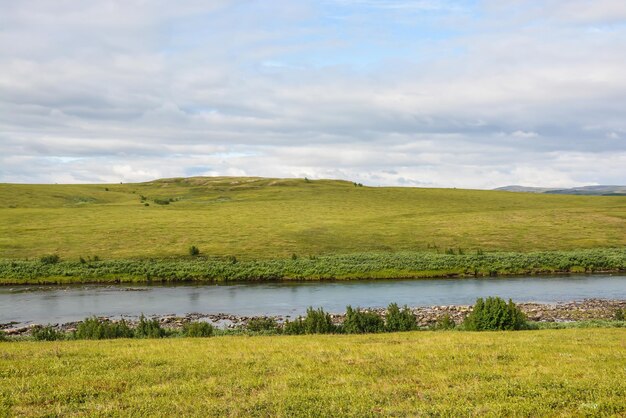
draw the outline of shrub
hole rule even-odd
[[[292,322],[288,321],[285,323],[284,330],[285,334],[325,334],[337,332],[337,327],[332,322],[330,315],[324,312],[322,308],[316,309],[309,307],[307,310],[307,314],[304,318],[300,317]]]
[[[246,329],[253,332],[272,331],[277,330],[278,325],[275,319],[271,318],[254,318],[247,322]]]
[[[65,337],[64,333],[57,330],[53,327],[49,325],[45,326],[37,326],[32,329],[32,337],[37,341],[50,341],[61,340]]]
[[[170,200],[168,199],[155,199],[153,200],[155,204],[164,205],[168,205],[170,204]]]
[[[86,260],[81,256],[79,257],[79,261],[81,264],[85,264],[86,262]]]
[[[210,324],[206,322],[190,322],[183,325],[183,335],[187,337],[208,337],[212,335],[214,331],[214,327]]]
[[[433,329],[438,330],[446,330],[453,329],[457,326],[450,315],[451,314],[446,313],[438,318],[435,324],[434,323]]]
[[[0,342],[3,341],[7,341],[8,339],[5,332],[2,330],[0,330]]]
[[[508,305],[503,299],[496,297],[488,297],[485,301],[481,298],[477,299],[472,312],[466,318],[464,322],[465,329],[473,331],[494,330],[517,330],[526,328],[526,318],[522,311],[509,299]]]
[[[137,338],[161,338],[166,335],[166,331],[161,327],[159,322],[155,319],[147,320],[143,314],[142,314],[139,322],[136,328],[134,333]]]
[[[354,309],[350,306],[347,306],[345,319],[343,323],[343,331],[349,334],[371,333],[375,333],[384,331],[384,321],[379,315],[373,312],[366,312]]]
[[[417,322],[415,317],[408,307],[406,305],[401,311],[396,303],[393,303],[388,306],[386,316],[386,330],[390,332],[409,331],[417,329]]]
[[[200,252],[199,248],[194,245],[192,245],[189,249],[188,251],[190,256],[196,256],[200,254]]]
[[[288,321],[290,320],[285,321],[283,328],[283,333],[290,335],[300,335],[305,334],[304,322],[302,318],[298,318],[293,321]]]
[[[626,309],[622,309],[618,308],[615,312],[614,319],[618,321],[624,321],[626,318]]]
[[[106,320],[101,320],[96,317],[87,318],[77,326],[77,329],[74,334],[74,338],[79,339],[84,339],[97,340],[104,339],[127,338],[132,338],[134,335],[133,331],[128,325],[126,321],[122,320],[118,322],[113,322]]]
[[[60,259],[59,255],[55,254],[50,254],[52,255],[47,255],[43,256],[40,258],[40,262],[43,264],[55,264],[59,262],[61,260]]]
[[[319,308],[316,310],[311,307],[307,308],[307,315],[304,319],[304,325],[306,334],[321,334],[332,333],[336,332],[336,328],[331,319],[330,314],[324,312],[322,308]]]

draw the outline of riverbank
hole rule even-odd
[[[532,323],[563,324],[582,321],[609,321],[614,320],[618,311],[626,312],[626,300],[586,299],[588,300],[548,304],[532,303],[518,303],[517,305]],[[156,319],[166,330],[179,331],[188,323],[198,321],[206,322],[220,329],[239,331],[245,331],[248,324],[252,321],[266,319],[276,322],[279,326],[287,320],[295,319],[287,315],[257,316],[236,315],[225,313],[191,313],[180,316],[168,314],[164,315],[153,315],[149,319]],[[446,306],[410,307],[411,312],[415,316],[418,327],[422,329],[430,329],[447,316],[456,324],[460,325],[468,314],[472,311],[472,305],[450,305]],[[27,325],[21,325],[14,323],[0,323],[0,330],[9,336],[29,336],[33,330],[39,326],[50,325],[57,331],[68,333],[74,332],[81,321],[73,321],[68,323],[45,324],[32,323]],[[345,313],[330,313],[333,323],[342,324],[345,319]],[[386,308],[364,308],[369,312],[373,312],[384,318]],[[139,318],[129,316],[122,318],[132,327],[136,327]],[[121,317],[99,317],[102,321],[119,322]]]
[[[239,260],[235,257],[195,257],[164,259],[96,260],[59,260],[53,257],[44,257],[38,260],[0,260],[0,285],[35,284],[104,283],[171,282],[221,282],[244,281],[397,279],[404,279],[452,277],[473,277],[577,273],[626,272],[626,248],[607,248],[569,251],[531,252],[527,253],[507,252],[446,253],[430,252],[362,253],[302,257],[295,255],[287,259],[255,260]]]
[[[314,411],[317,416],[512,416],[590,415],[619,416],[626,414],[626,388],[624,384],[624,329],[573,329],[518,332],[416,332],[358,335],[324,335],[244,338],[238,337],[0,343],[0,415],[15,416],[73,415],[253,416],[302,416]]]

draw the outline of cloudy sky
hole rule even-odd
[[[71,183],[141,181],[164,177],[207,175],[342,178],[374,185],[491,188],[511,184],[560,187],[593,184],[626,184],[626,2],[622,0],[495,0],[477,1],[425,0],[226,0],[177,2],[166,0],[0,0],[0,182]]]

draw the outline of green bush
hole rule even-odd
[[[210,337],[214,331],[214,327],[210,324],[206,322],[190,322],[184,324],[182,331],[183,335],[187,337]]]
[[[55,264],[59,262],[61,260],[60,259],[59,255],[55,254],[52,254],[48,255],[42,256],[39,261],[43,264]]]
[[[275,319],[271,318],[254,318],[247,322],[246,329],[253,332],[274,331],[278,329],[278,325]]]
[[[386,316],[386,330],[390,332],[409,331],[417,329],[417,322],[415,317],[409,308],[406,305],[401,311],[396,303],[393,303],[388,306]]]
[[[168,199],[155,199],[153,200],[155,204],[164,205],[168,205],[170,204],[170,200]]]
[[[346,315],[343,324],[343,332],[350,334],[374,333],[383,332],[385,328],[383,319],[377,314],[373,312],[365,312],[358,309],[354,310],[351,306],[347,306],[346,311]]]
[[[304,319],[304,325],[306,334],[322,334],[333,333],[337,331],[336,326],[332,322],[330,314],[324,312],[323,308],[319,308],[316,310],[311,307],[307,308],[307,315]]]
[[[166,330],[161,327],[159,322],[155,319],[146,319],[143,313],[137,326],[134,331],[135,337],[140,338],[162,338],[166,336]]]
[[[626,309],[622,309],[618,308],[615,312],[614,319],[618,321],[624,321],[626,318]]]
[[[77,328],[74,334],[74,338],[79,339],[99,340],[102,339],[130,338],[134,336],[133,330],[128,325],[126,321],[122,320],[118,322],[113,322],[106,320],[101,320],[95,316],[91,318],[87,318],[78,324]]]
[[[300,335],[305,334],[304,322],[302,318],[298,318],[293,321],[288,320],[284,322],[283,329],[284,334],[291,335]]]
[[[65,338],[64,333],[57,330],[53,327],[49,325],[45,326],[37,326],[32,329],[32,337],[37,341],[50,341],[61,340]]]
[[[436,330],[446,330],[453,329],[457,326],[450,315],[451,314],[446,313],[438,318],[436,322],[432,328]]]
[[[330,315],[324,312],[322,308],[316,309],[309,307],[307,310],[307,314],[304,318],[300,317],[293,321],[287,321],[284,326],[284,332],[287,334],[328,334],[337,332],[337,327],[332,322]]]
[[[8,337],[7,337],[5,332],[2,330],[0,330],[0,341],[7,341],[8,339]]]
[[[199,248],[194,245],[193,245],[191,246],[190,246],[188,251],[190,256],[196,256],[200,254],[200,252]]]
[[[477,299],[472,311],[466,318],[464,322],[464,326],[466,330],[476,331],[493,330],[518,330],[526,328],[526,318],[522,311],[509,299],[508,305],[503,299],[497,297],[488,297],[485,301],[481,298]]]

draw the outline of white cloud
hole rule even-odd
[[[436,20],[419,17],[420,25],[437,24],[438,28],[414,35],[422,26],[379,15],[375,33],[365,22],[338,29],[324,22],[327,11],[319,2],[190,2],[180,5],[162,1],[53,2],[28,0],[3,4],[0,27],[0,181],[37,182],[143,181],[151,177],[179,176],[191,173],[277,176],[344,177],[365,183],[489,188],[510,184],[544,185],[561,187],[593,183],[624,183],[626,115],[626,33],[623,1],[539,1],[540,7],[517,1],[482,3],[474,18],[466,3],[430,1],[340,1],[344,13],[365,8],[438,10]],[[611,30],[589,31],[589,26],[609,25]],[[373,65],[357,64],[365,56]]]

